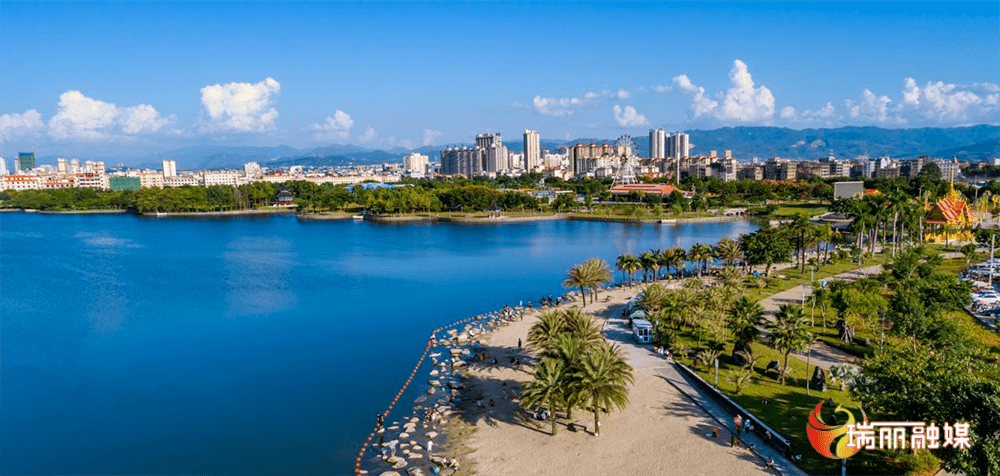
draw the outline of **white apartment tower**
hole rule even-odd
[[[65,175],[69,173],[68,170],[67,162],[65,158],[57,158],[57,173],[61,175]]]
[[[531,170],[541,165],[540,134],[535,130],[525,130],[523,138],[524,146],[522,159],[523,165],[526,170]]]
[[[427,155],[420,154],[416,152],[415,152],[403,157],[404,169],[413,172],[421,174],[425,174],[427,170],[427,166],[429,158]]]
[[[688,134],[679,132],[666,137],[666,155],[671,158],[678,159],[688,157],[690,148],[689,139]]]
[[[651,129],[649,133],[649,143],[650,159],[661,159],[666,157],[666,135],[663,129]]]
[[[499,172],[509,168],[508,159],[508,152],[506,147],[502,145],[502,138],[501,134],[490,134],[478,134],[476,137],[476,148],[483,150],[484,155],[484,170],[487,172]]]
[[[0,157],[0,176],[10,175],[9,174],[5,159],[2,157]]]
[[[173,177],[177,176],[176,162],[171,159],[164,159],[162,162],[162,170],[164,178]]]

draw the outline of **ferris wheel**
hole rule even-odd
[[[636,144],[632,137],[626,134],[619,137],[616,143],[616,149],[619,154],[619,162],[617,166],[613,185],[624,184],[633,184],[637,182],[635,171],[638,166],[635,159]]]

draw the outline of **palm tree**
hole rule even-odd
[[[688,257],[695,266],[697,270],[699,279],[701,278],[703,269],[707,264],[708,260],[712,259],[712,247],[706,244],[694,244],[688,253]]]
[[[594,414],[594,435],[599,436],[600,423],[599,416],[602,409],[611,410],[613,406],[623,410],[628,402],[628,385],[634,382],[632,368],[627,364],[618,347],[605,341],[584,355],[580,367],[573,372],[572,383],[572,393],[585,405],[590,407]]]
[[[715,247],[715,253],[723,262],[725,266],[733,266],[736,261],[740,259],[742,253],[739,246],[739,243],[727,237],[720,240]]]
[[[649,282],[649,270],[651,269],[654,258],[652,252],[643,252],[639,257],[642,268],[644,272],[643,282]]]
[[[616,262],[616,268],[622,271],[627,276],[628,284],[631,288],[632,284],[632,273],[642,267],[638,259],[633,254],[624,254],[619,256]]]
[[[566,389],[568,373],[562,360],[554,358],[544,358],[536,365],[532,380],[525,385],[525,389],[521,397],[521,404],[527,408],[546,405],[549,410],[551,421],[551,435],[556,435],[556,414],[557,404],[562,403]]]
[[[575,266],[568,271],[563,283],[564,288],[570,289],[578,287],[581,291],[582,303],[585,308],[586,304],[586,290],[589,289],[592,284],[586,270],[582,264]]]
[[[649,313],[656,313],[663,308],[665,300],[670,293],[669,290],[658,284],[651,284],[644,289],[643,295],[640,299],[640,302],[646,309]]]
[[[578,308],[570,308],[562,313],[562,324],[561,333],[570,337],[579,342],[582,347],[587,348],[591,347],[604,339],[603,335],[600,328],[589,315],[585,314]]]
[[[555,342],[556,337],[565,329],[565,313],[556,310],[552,310],[543,314],[538,321],[530,329],[527,336],[528,345],[533,348],[544,354],[554,354]]]
[[[734,385],[736,395],[739,395],[743,387],[751,382],[753,375],[752,369],[744,368],[739,370],[730,370],[727,380]]]
[[[797,239],[797,246],[801,267],[801,272],[805,273],[805,250],[807,246],[807,236],[811,227],[808,217],[803,214],[799,214],[788,224],[788,228]]]
[[[586,277],[590,283],[591,295],[591,303],[598,297],[598,291],[603,284],[611,280],[611,272],[610,268],[606,262],[599,258],[590,258],[582,264]]]
[[[660,250],[653,249],[649,251],[651,256],[650,261],[650,267],[652,276],[654,281],[659,279],[658,272],[661,265],[662,258],[662,254]]]
[[[642,268],[641,262],[638,258],[633,255],[629,254],[628,257],[627,267],[626,269],[628,273],[629,278],[629,285],[631,288],[632,284],[633,274],[637,271]]]
[[[737,300],[730,308],[727,314],[728,322],[729,326],[733,333],[735,341],[734,350],[740,347],[749,351],[751,343],[758,338],[760,333],[758,327],[762,324],[764,312],[763,307],[756,301],[744,296]]]
[[[782,304],[774,316],[774,320],[767,324],[767,329],[770,333],[770,342],[772,347],[784,354],[784,362],[781,375],[781,384],[785,385],[788,372],[788,359],[791,352],[795,350],[800,350],[813,340],[813,336],[809,329],[809,323],[805,318],[803,310],[798,306],[790,304]]]
[[[680,276],[680,271],[684,264],[686,258],[686,254],[683,248],[679,247],[674,247],[668,250],[668,275],[670,265],[674,268],[676,275]]]

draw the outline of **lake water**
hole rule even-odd
[[[293,217],[218,219],[151,219],[122,215],[48,215],[9,213],[0,215],[0,467],[4,474],[346,474],[352,471],[359,443],[367,437],[377,412],[384,410],[419,357],[433,328],[506,305],[564,293],[561,284],[567,268],[592,256],[612,263],[620,253],[714,242],[756,229],[746,221],[680,225],[641,225],[572,221],[540,222],[494,226],[435,224],[391,225],[349,222],[301,222]]]

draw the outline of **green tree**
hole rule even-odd
[[[720,258],[725,266],[733,266],[741,256],[741,251],[738,243],[730,238],[726,237],[720,240],[715,247],[715,255]]]
[[[610,411],[613,407],[624,409],[628,402],[628,386],[634,382],[632,368],[628,365],[617,346],[603,342],[590,351],[586,353],[579,368],[572,373],[572,393],[576,395],[582,403],[590,407],[594,415],[594,435],[599,437],[600,425],[599,415],[603,408]]]
[[[767,328],[769,335],[770,345],[783,354],[784,360],[780,380],[782,385],[786,385],[786,380],[789,373],[788,361],[791,351],[801,350],[813,339],[808,323],[801,308],[791,304],[782,304],[774,316],[774,320],[768,323]]]
[[[551,435],[556,435],[557,421],[556,413],[558,406],[562,403],[567,384],[568,373],[562,360],[555,358],[544,358],[536,366],[533,373],[533,379],[527,383],[521,397],[521,404],[527,408],[543,406],[548,406],[551,420]]]
[[[769,276],[771,268],[774,263],[789,262],[794,249],[786,231],[781,228],[765,226],[753,233],[740,235],[740,246],[748,266],[766,265],[765,274]]]

